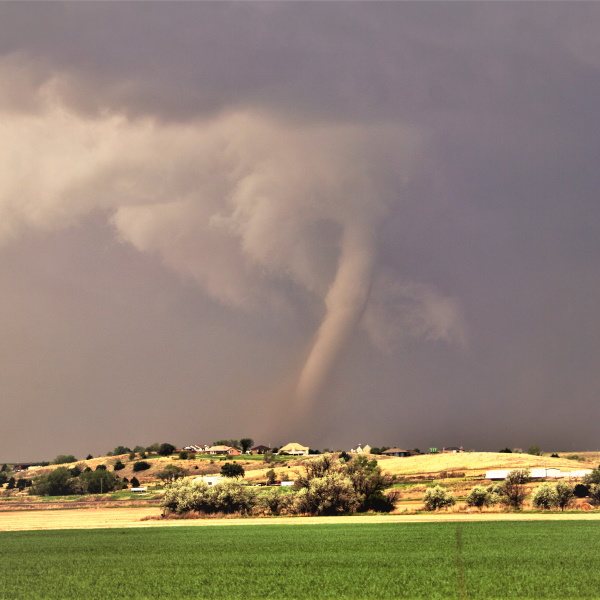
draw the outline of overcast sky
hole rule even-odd
[[[179,445],[243,437],[274,446],[294,441],[320,448],[347,448],[362,444],[428,448],[457,445],[486,451],[537,444],[547,451],[598,449],[600,370],[600,118],[600,3],[422,2],[55,3],[0,3],[0,394],[2,409],[1,461],[48,460],[60,453],[97,454],[117,446],[167,441]]]

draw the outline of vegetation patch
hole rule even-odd
[[[202,598],[208,600],[262,598],[310,600],[325,599],[475,598],[479,599],[597,598],[600,587],[600,522],[524,522],[407,524],[271,525],[237,526],[200,528],[181,526],[167,528],[12,532],[0,533],[0,597],[15,599],[81,599]]]

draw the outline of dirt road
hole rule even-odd
[[[141,521],[143,517],[160,515],[160,508],[154,507],[142,508],[107,508],[85,509],[45,510],[9,512],[0,512],[0,531],[107,528],[124,527],[214,526],[241,525],[259,525],[280,524],[291,525],[337,523],[397,523],[458,521],[549,520],[600,520],[600,513],[558,513],[538,514],[498,513],[451,513],[404,515],[361,515],[346,517],[298,517],[174,520],[153,520]]]

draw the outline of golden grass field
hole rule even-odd
[[[0,531],[67,529],[126,528],[189,526],[251,525],[294,525],[360,523],[400,523],[454,521],[506,521],[557,520],[600,520],[600,513],[595,512],[583,513],[519,513],[485,512],[481,513],[447,512],[424,514],[359,515],[351,516],[319,517],[282,517],[206,519],[168,520],[157,519],[143,520],[148,517],[158,517],[161,511],[158,507],[142,508],[59,510],[41,510],[22,512],[4,513],[0,512]]]
[[[466,476],[475,476],[484,475],[487,470],[498,469],[537,468],[557,468],[563,471],[568,471],[597,468],[600,457],[600,453],[576,453],[586,458],[585,462],[563,458],[552,458],[548,456],[536,456],[525,454],[511,454],[487,452],[465,452],[453,454],[433,454],[413,456],[404,458],[392,458],[380,460],[379,464],[385,472],[399,476],[435,476],[444,471],[451,472],[464,472]]]

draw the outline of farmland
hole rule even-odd
[[[600,524],[596,521],[560,521],[427,523],[385,524],[373,523],[306,525],[295,527],[284,525],[208,527],[175,526],[166,528],[6,532],[0,534],[0,554],[3,566],[0,577],[0,597],[13,599],[104,598],[193,598],[218,599],[259,598],[297,599],[458,598],[597,598],[600,587]]]

